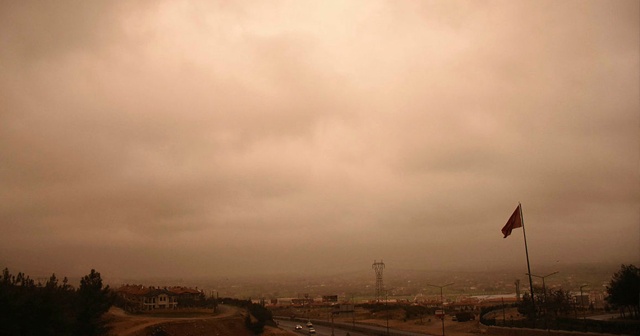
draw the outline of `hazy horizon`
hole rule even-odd
[[[640,261],[640,5],[635,1],[293,1],[234,3],[189,1],[3,2],[0,6],[0,187],[0,265],[19,272],[68,275],[86,274],[92,268],[114,277],[152,277],[272,274],[299,271],[334,274],[367,267],[381,259],[399,269],[512,268],[526,263],[521,228],[504,240],[500,230],[518,204],[522,202],[531,264],[536,265],[584,263],[630,264]]]

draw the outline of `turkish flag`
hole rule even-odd
[[[510,235],[513,229],[517,228],[522,227],[521,207],[520,203],[513,213],[506,224],[501,230],[504,235],[503,239]]]

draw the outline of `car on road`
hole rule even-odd
[[[300,330],[304,328],[300,325],[296,325],[294,329],[296,330]]]
[[[306,325],[308,328],[312,328],[313,326],[313,325],[309,320]]]
[[[315,329],[311,327],[310,329],[309,327],[309,334],[316,334],[316,333]]]

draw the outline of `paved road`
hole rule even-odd
[[[607,314],[590,316],[586,316],[586,319],[595,320],[608,320],[617,318],[621,315],[617,313],[615,314]]]
[[[305,324],[302,324],[301,322],[286,320],[278,320],[279,327],[299,333],[301,335],[309,335],[308,329]],[[334,328],[334,336],[346,336],[348,332],[350,336],[369,336],[369,334],[364,334],[362,333]],[[326,326],[314,325],[314,329],[317,331],[316,335],[321,336],[331,336],[331,328]],[[301,330],[294,330],[295,325],[300,325],[304,328]]]
[[[340,323],[336,323],[334,327],[334,336],[342,336],[347,334],[347,331],[350,336],[360,336],[383,335],[387,335],[387,331],[386,327],[380,327],[360,324],[356,323],[359,328],[363,328],[369,331],[369,332],[359,329],[361,331],[353,331],[340,328]],[[303,326],[303,330],[299,333],[302,335],[307,335],[309,334],[305,324],[298,321],[294,321],[287,319],[276,319],[280,326],[284,329],[294,330],[295,325],[299,324]],[[317,333],[316,335],[325,336],[331,336],[331,327],[326,325],[319,325],[315,322],[314,327]],[[390,335],[397,336],[424,336],[428,334],[390,329]]]

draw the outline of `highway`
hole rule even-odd
[[[297,321],[285,320],[278,320],[278,324],[282,329],[289,330],[299,333],[301,335],[309,335],[308,329],[305,324]],[[340,329],[334,328],[334,336],[346,336],[348,331],[350,336],[368,336],[371,334],[365,334],[353,331],[342,330]],[[315,325],[313,327],[316,331],[316,335],[321,336],[331,336],[331,328],[326,326]],[[294,330],[296,325],[300,325],[304,328],[301,330]]]
[[[355,331],[344,329],[340,329],[340,324],[336,323],[333,330],[334,331],[333,336],[344,336],[348,334],[350,336],[362,336],[383,335],[387,335],[387,331],[385,327],[367,326],[359,324],[355,324],[360,328],[364,328],[370,331]],[[299,321],[295,321],[287,319],[276,319],[279,325],[282,329],[289,330],[299,333],[301,335],[309,335],[308,329],[305,323]],[[316,331],[316,335],[323,336],[332,336],[332,331],[331,326],[314,324],[314,328]],[[389,335],[394,336],[424,336],[427,334],[410,332],[391,329]],[[304,328],[298,331],[294,330],[296,325],[300,325]]]
[[[620,317],[620,315],[619,313],[616,313],[612,314],[608,314],[598,315],[586,316],[586,319],[595,320],[599,320],[604,321],[614,319]],[[581,317],[579,318],[583,318],[585,317]]]

